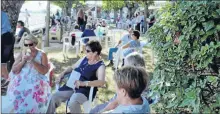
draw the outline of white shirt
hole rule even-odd
[[[138,17],[135,17],[135,24],[139,23]]]
[[[126,23],[129,24],[131,24],[132,23],[130,19],[127,19]]]
[[[144,15],[141,15],[141,20],[145,21],[144,20]]]
[[[135,24],[136,24],[136,18],[133,18],[132,21],[132,25]]]
[[[137,22],[140,23],[141,22],[141,18],[140,14],[137,18]]]

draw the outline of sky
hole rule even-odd
[[[41,11],[46,10],[47,5],[47,1],[27,1],[29,2],[25,2],[22,7],[21,10],[21,12],[24,12],[26,8],[28,11],[36,12],[34,11]],[[52,4],[50,4],[51,7],[50,8],[52,12],[57,11],[57,9],[61,9],[59,7]]]

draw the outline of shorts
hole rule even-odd
[[[7,63],[13,55],[13,54],[15,39],[12,33],[8,32],[6,34],[5,32],[2,36],[1,34],[1,63]]]

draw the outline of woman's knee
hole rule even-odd
[[[78,101],[74,100],[70,100],[68,104],[68,107],[74,107],[78,105],[80,105],[80,103]]]
[[[51,101],[55,103],[59,103],[59,96],[57,92],[55,93],[51,96]]]

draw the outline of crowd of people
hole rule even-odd
[[[45,75],[49,69],[47,56],[43,50],[37,48],[38,39],[30,33],[30,31],[24,26],[24,22],[18,20],[17,27],[21,29],[19,33],[15,38],[11,32],[9,20],[6,13],[2,12],[2,39],[7,40],[2,47],[2,57],[4,61],[2,61],[2,76],[6,79],[10,80],[7,92],[7,96],[12,107],[8,112],[19,113],[55,113],[57,107],[59,107],[61,103],[69,100],[68,106],[71,113],[81,113],[82,111],[80,106],[89,99],[90,87],[95,87],[93,93],[93,98],[95,97],[99,87],[103,87],[106,83],[106,66],[111,66],[113,65],[113,52],[117,52],[119,48],[123,49],[124,58],[122,67],[116,70],[113,76],[116,90],[114,96],[111,100],[104,104],[99,105],[92,109],[90,113],[100,113],[104,112],[117,113],[150,113],[149,103],[147,99],[142,95],[145,90],[147,90],[149,83],[148,75],[145,69],[145,65],[144,58],[133,49],[136,47],[140,47],[140,43],[139,39],[140,35],[138,28],[142,21],[142,17],[136,21],[137,27],[137,31],[130,27],[125,35],[118,42],[115,47],[109,49],[109,54],[108,58],[110,62],[108,65],[105,64],[101,56],[102,50],[102,46],[99,41],[95,40],[85,41],[85,56],[77,61],[74,65],[70,66],[61,73],[56,80],[56,83],[60,83],[65,76],[69,77],[73,74],[79,76],[79,79],[72,83],[75,88],[72,88],[65,84],[57,91],[52,95],[49,81]],[[94,30],[98,30],[101,27],[106,27],[107,25],[105,21],[100,19],[93,19],[90,13],[86,16],[81,8],[77,14],[76,23],[74,27],[76,31],[80,31],[83,32],[82,37],[96,36]],[[9,74],[5,65],[13,55],[13,46],[15,41],[20,42],[25,31],[29,34],[23,38],[23,50],[18,55],[13,64],[12,69]],[[62,20],[59,14],[56,14],[55,21],[52,21],[52,26],[60,26]],[[5,51],[6,48],[9,49],[7,55]],[[9,37],[11,42],[8,42]],[[11,48],[7,48],[8,45]]]
[[[119,17],[118,16],[116,26],[117,28],[119,24],[125,23],[126,28],[132,28],[139,31],[143,31],[144,27],[145,22],[146,23],[148,24],[148,28],[150,28],[154,23],[156,21],[154,16],[153,15],[149,18],[150,20],[145,19],[147,20],[145,20],[144,12],[138,12],[136,13],[131,17],[130,18],[128,14],[125,20],[124,20]]]

